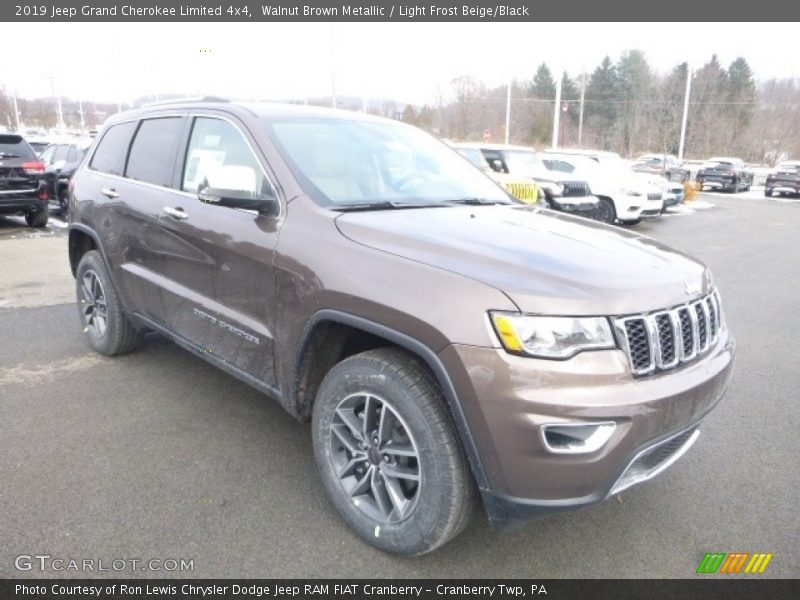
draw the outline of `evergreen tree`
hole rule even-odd
[[[418,121],[418,115],[412,104],[407,104],[402,114],[402,121],[412,125],[416,125]]]
[[[611,60],[607,55],[601,63],[593,72],[587,85],[585,97],[585,113],[587,122],[595,133],[595,141],[592,145],[605,149],[609,148],[611,143],[611,135],[617,116],[617,76],[616,69]]]
[[[549,100],[554,98],[556,85],[550,70],[546,63],[542,63],[538,68],[533,80],[531,88],[531,94],[536,98]]]

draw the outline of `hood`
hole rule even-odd
[[[354,242],[465,276],[503,291],[524,312],[567,315],[622,315],[654,310],[687,302],[710,289],[710,277],[703,264],[648,237],[591,221],[529,206],[458,207],[355,212],[343,214],[335,219],[339,232]]]

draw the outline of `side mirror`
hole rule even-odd
[[[231,165],[223,165],[209,172],[199,184],[197,195],[201,202],[232,208],[254,210],[262,214],[273,214],[277,212],[278,202],[274,195],[265,195],[258,188],[256,171],[252,168],[247,166]]]

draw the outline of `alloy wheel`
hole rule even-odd
[[[107,314],[106,298],[103,287],[95,271],[90,269],[85,272],[82,279],[81,289],[82,297],[82,312],[85,324],[85,331],[90,331],[95,338],[99,339],[103,337],[107,328],[108,319]]]
[[[335,410],[330,426],[331,432],[330,440],[333,463],[339,483],[358,509],[373,519],[383,523],[402,521],[412,514],[419,498],[421,482],[421,470],[417,446],[405,422],[388,402],[372,394],[358,392],[343,399]]]

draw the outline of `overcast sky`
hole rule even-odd
[[[483,23],[452,24],[411,22],[366,24],[288,23],[197,24],[105,23],[48,23],[0,24],[0,37],[19,59],[0,62],[0,84],[24,97],[51,96],[51,75],[59,95],[98,101],[128,102],[142,95],[157,93],[215,94],[235,98],[277,99],[330,94],[333,65],[338,95],[385,97],[418,104],[435,101],[437,88],[447,97],[453,77],[469,75],[495,86],[513,77],[531,79],[537,65],[544,61],[556,69],[578,74],[584,67],[589,73],[607,53],[615,60],[624,49],[641,48],[656,71],[665,72],[682,60],[699,67],[715,52],[725,66],[740,55],[748,60],[758,79],[800,76],[796,24],[738,23],[727,24]]]

